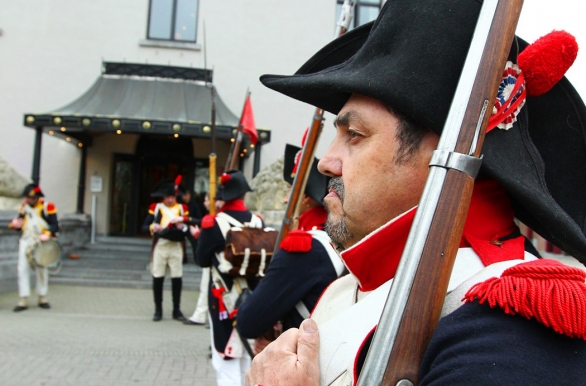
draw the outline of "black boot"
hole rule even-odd
[[[183,322],[187,320],[186,319],[180,310],[180,305],[182,286],[182,278],[181,277],[177,278],[172,278],[172,286],[173,308],[173,319]]]
[[[155,307],[155,312],[153,317],[153,321],[160,321],[162,318],[162,311],[163,289],[164,277],[157,278],[153,276],[153,292]]]

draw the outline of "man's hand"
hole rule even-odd
[[[319,385],[319,334],[315,321],[308,319],[301,324],[300,329],[290,329],[286,331],[276,340],[270,344],[252,361],[252,365],[246,375],[246,386],[252,386],[260,384],[267,386],[310,386]]]
[[[170,221],[170,223],[174,224],[183,223],[183,217],[179,216],[175,217],[173,217]]]
[[[10,224],[13,229],[21,229],[23,225],[24,221],[23,218],[17,217],[13,219],[12,219]]]
[[[192,235],[195,239],[198,239],[199,235],[200,235],[201,231],[198,225],[191,225],[189,228]]]
[[[50,235],[49,235],[45,233],[44,233],[39,236],[39,240],[44,242],[45,241],[49,240],[50,239]]]
[[[163,228],[160,224],[156,223],[152,225],[152,230],[155,234],[156,233],[160,232]]]

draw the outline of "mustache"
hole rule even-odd
[[[332,177],[329,182],[328,185],[328,189],[330,189],[336,193],[339,197],[342,203],[344,203],[345,190],[344,185],[344,184],[341,177]]]

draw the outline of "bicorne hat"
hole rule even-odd
[[[41,190],[39,186],[33,183],[29,183],[31,184],[26,185],[24,189],[23,188],[22,196],[27,197],[32,197],[30,198],[37,197],[35,198],[44,197],[44,195]]]
[[[314,158],[304,191],[306,195],[310,197],[315,201],[321,204],[323,203],[323,199],[327,193],[329,178],[319,172],[317,166],[320,159]],[[302,148],[290,144],[286,144],[284,159],[283,179],[292,185],[297,172],[297,168],[302,154]]]
[[[155,184],[151,193],[151,197],[155,197],[180,196],[185,194],[185,190],[181,185],[182,177],[180,174],[174,181],[170,179],[164,179]]]
[[[482,2],[474,0],[388,0],[375,21],[349,32],[326,46],[311,58],[292,76],[263,75],[260,80],[266,86],[291,97],[337,114],[354,92],[377,99],[437,134],[441,134],[471,40]],[[483,160],[481,172],[495,179],[509,192],[516,217],[549,241],[580,260],[586,263],[586,108],[578,94],[561,72],[560,80],[547,91],[537,95],[531,92],[529,79],[525,104],[508,130],[495,129],[487,133],[483,148]],[[528,44],[515,36],[509,57],[528,77],[529,73],[517,59]]]
[[[248,192],[253,191],[248,184],[242,172],[237,170],[229,170],[221,175],[219,179],[219,186],[215,198],[216,200],[229,201],[236,199]]]

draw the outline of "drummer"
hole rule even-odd
[[[31,245],[39,241],[44,242],[56,237],[58,229],[57,210],[55,206],[52,202],[44,202],[43,198],[44,196],[39,186],[35,184],[28,184],[23,191],[24,201],[16,217],[10,222],[9,227],[13,229],[21,230],[21,235],[19,243],[18,261],[17,265],[18,279],[19,300],[13,311],[18,312],[28,309],[28,298],[30,294],[30,264],[27,258],[27,251]],[[49,277],[47,268],[36,268],[36,290],[38,297],[38,307],[45,309],[49,309],[50,305],[47,299]]]

